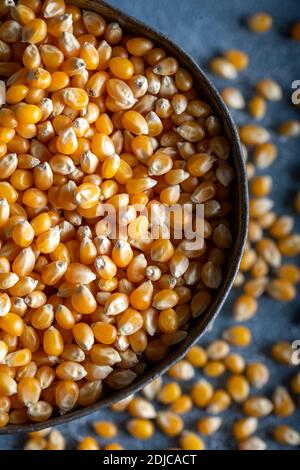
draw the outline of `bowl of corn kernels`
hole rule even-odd
[[[0,7],[0,333],[0,434],[46,427],[76,418],[121,400],[144,386],[180,359],[213,322],[229,291],[238,268],[247,229],[246,177],[237,131],[223,102],[213,86],[191,58],[161,34],[101,2],[78,0],[67,4],[62,0],[4,0]]]

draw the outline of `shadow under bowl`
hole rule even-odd
[[[148,366],[143,374],[139,376],[131,385],[121,390],[111,391],[94,405],[84,408],[77,409],[62,416],[59,415],[41,423],[28,423],[20,425],[9,424],[0,430],[0,434],[9,434],[36,431],[43,428],[59,425],[81,418],[107,407],[140,390],[150,382],[164,373],[174,364],[185,356],[188,349],[202,337],[207,330],[211,328],[231,288],[238,269],[246,239],[248,219],[248,197],[246,172],[238,132],[230,114],[218,92],[202,70],[188,54],[162,34],[158,32],[141,22],[99,0],[72,0],[66,2],[77,6],[81,9],[95,11],[104,17],[110,22],[117,20],[124,30],[136,35],[147,37],[167,50],[169,54],[177,59],[181,66],[185,67],[193,76],[195,88],[199,91],[204,100],[211,104],[216,114],[222,123],[225,135],[231,147],[231,162],[235,169],[234,189],[232,196],[233,211],[232,218],[233,245],[228,254],[227,263],[227,270],[223,275],[223,280],[220,288],[216,291],[212,302],[204,314],[191,321],[189,333],[186,339],[177,345],[173,346],[169,354],[161,362]]]

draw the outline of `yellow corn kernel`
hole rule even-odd
[[[205,449],[205,445],[203,440],[197,434],[190,431],[184,431],[180,438],[180,446],[182,450],[203,450]]]
[[[170,437],[172,437],[176,436],[180,434],[183,428],[183,423],[182,418],[178,415],[170,411],[160,411],[157,415],[157,424],[162,432],[166,435]]]
[[[100,437],[108,439],[114,438],[117,434],[117,429],[115,425],[111,422],[107,421],[98,421],[93,423],[93,426],[95,431]]]

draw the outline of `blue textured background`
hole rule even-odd
[[[296,18],[300,19],[299,0],[204,0],[110,0],[112,4],[143,20],[166,34],[184,48],[207,70],[207,64],[210,58],[229,48],[240,48],[250,55],[250,67],[233,82],[211,77],[219,89],[228,85],[238,85],[247,99],[253,95],[255,82],[261,77],[271,77],[279,81],[284,90],[284,100],[278,103],[270,103],[263,124],[274,130],[281,121],[291,118],[299,118],[299,113],[292,107],[290,99],[292,81],[300,78],[300,44],[288,39],[287,32],[290,25]],[[271,368],[271,381],[261,393],[270,394],[276,384],[287,383],[292,371],[287,367],[274,364],[269,355],[271,345],[278,340],[289,340],[300,339],[299,295],[296,300],[288,304],[276,303],[267,298],[260,299],[258,314],[248,324],[253,334],[253,344],[242,353],[250,361],[261,360]],[[280,138],[273,132],[272,139],[279,147],[279,157],[268,172],[272,174],[274,183],[272,196],[276,202],[275,211],[282,214],[293,213],[291,208],[294,195],[299,186],[300,167],[299,152],[299,139],[287,140]],[[126,414],[116,415],[108,410],[86,419],[74,422],[61,430],[68,436],[68,444],[71,449],[79,438],[90,432],[89,422],[100,418],[118,421],[120,431],[116,440],[129,449],[145,448],[150,449],[159,449],[177,446],[176,439],[168,439],[157,430],[153,439],[144,443],[137,441],[129,436],[122,425],[126,420]],[[231,423],[237,418],[242,416],[238,406],[233,406],[224,415],[223,428],[214,436],[206,440],[208,449],[228,449],[235,448],[235,443],[231,433]],[[245,19],[249,14],[258,11],[269,11],[275,19],[272,30],[262,35],[254,35],[245,26]],[[268,448],[279,448],[269,436],[275,424],[281,422],[288,423],[300,429],[300,415],[299,407],[294,416],[287,419],[281,419],[270,417],[260,420],[257,435],[267,440]],[[214,330],[205,338],[205,342],[217,337],[219,333],[231,323],[232,302],[237,293],[233,291],[214,326]],[[26,436],[11,437],[0,436],[0,449],[21,448]],[[206,413],[194,409],[192,413],[185,416],[185,428],[193,430],[198,419]],[[239,111],[233,114],[237,122],[241,123],[250,121],[248,114]],[[222,387],[222,380],[218,379],[216,383]],[[182,387],[188,389],[191,384],[187,383]],[[299,216],[296,224],[299,232]]]

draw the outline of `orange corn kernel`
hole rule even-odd
[[[146,121],[143,116],[139,113],[135,111],[126,111],[124,114],[122,121],[124,128],[136,135],[147,134],[148,134],[148,126]]]
[[[45,351],[48,355],[57,356],[58,356],[62,353],[64,344],[63,339],[59,331],[55,328],[51,326],[48,330],[45,331],[43,339],[43,347]]]
[[[45,38],[47,34],[47,26],[45,21],[41,19],[37,18],[36,18],[27,23],[25,27],[23,28],[22,33],[22,41],[24,42],[28,42],[32,44],[35,44],[43,41]]]
[[[89,289],[84,285],[79,285],[74,292],[71,297],[71,300],[73,308],[78,312],[82,314],[89,314],[93,313],[96,309],[97,305],[96,301],[93,295]]]
[[[13,313],[9,313],[5,316],[0,318],[0,326],[4,331],[10,335],[15,336],[21,336],[22,333],[24,328],[24,321],[17,314]]]
[[[112,325],[104,322],[97,322],[93,324],[92,325],[92,329],[95,337],[100,343],[109,345],[110,344],[114,343],[117,337],[117,332],[116,328]]]

